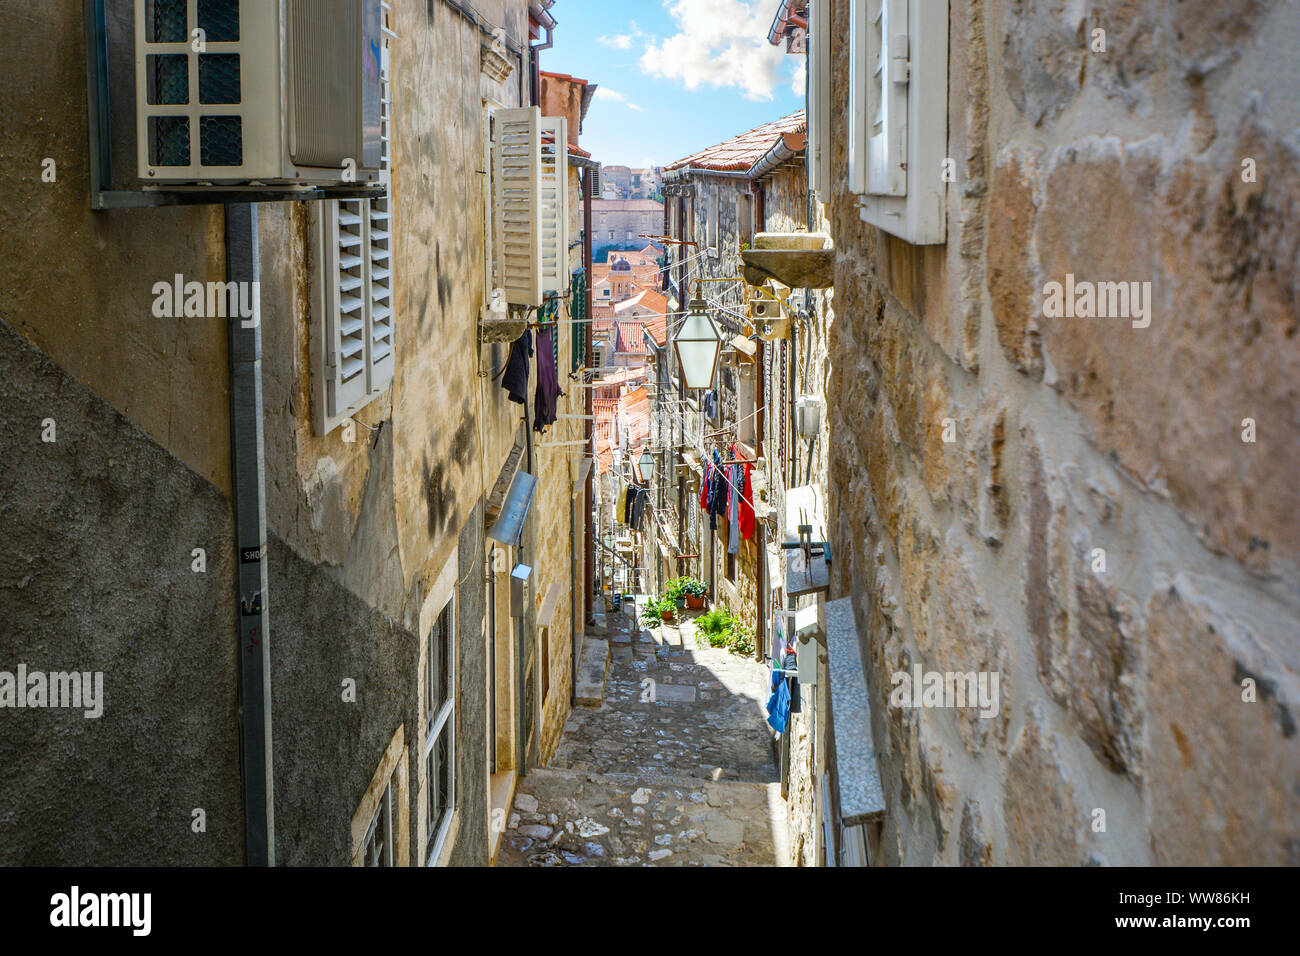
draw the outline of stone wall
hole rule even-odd
[[[957,174],[947,193],[948,244],[916,248],[861,223],[846,189],[844,137],[834,136],[830,221],[838,250],[829,417],[838,450],[830,471],[838,593],[852,595],[863,634],[887,804],[884,863],[1247,864],[1300,863],[1300,743],[1295,734],[1300,608],[1297,385],[1296,292],[1300,167],[1294,135],[1300,107],[1284,66],[1300,38],[1300,11],[1278,2],[1051,5],[953,0],[950,21],[948,146]],[[999,715],[983,720],[969,710],[886,708],[892,675],[918,665],[929,671],[992,671],[1002,679]],[[1043,285],[1069,276],[1092,282],[1150,282],[1149,324],[1127,318],[1047,318]],[[833,42],[832,115],[842,124],[847,96],[847,44]],[[847,37],[847,5],[835,6],[831,35]],[[1094,51],[1098,29],[1105,31],[1106,52]]]

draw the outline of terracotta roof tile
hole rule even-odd
[[[789,134],[805,133],[807,128],[804,110],[778,120],[762,125],[740,135],[667,165],[665,169],[671,170],[689,166],[716,171],[743,171],[749,169],[768,152],[778,139]]]

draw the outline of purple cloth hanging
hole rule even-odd
[[[537,336],[536,361],[537,365],[537,382],[535,392],[535,412],[534,431],[541,432],[557,420],[557,399],[562,394],[559,384],[554,349],[552,345],[553,330],[546,328],[538,331]]]

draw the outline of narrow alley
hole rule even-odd
[[[610,618],[609,665],[600,706],[574,708],[556,754],[547,766],[530,771],[518,790],[497,866],[633,865],[688,866],[783,865],[788,858],[785,815],[763,708],[769,671],[761,664],[698,641],[691,619],[653,629],[641,628],[628,613]]]

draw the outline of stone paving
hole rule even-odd
[[[610,637],[611,661],[600,708],[575,708],[555,756],[548,766],[530,771],[520,784],[496,865],[506,866],[631,865],[777,865],[787,860],[784,808],[772,759],[771,736],[764,719],[766,669],[763,665],[719,649],[697,646],[692,622]]]

